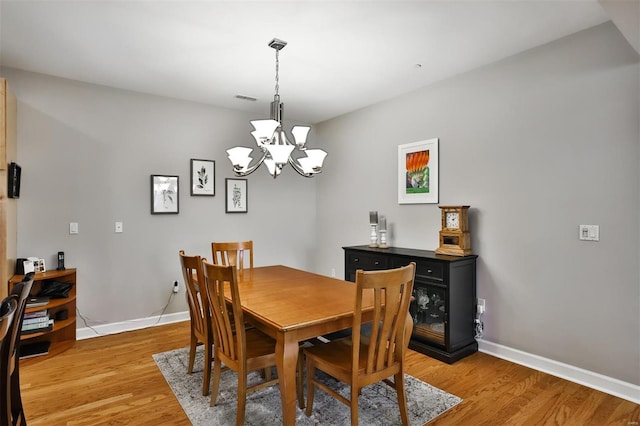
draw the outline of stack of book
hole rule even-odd
[[[27,334],[53,330],[52,329],[53,327],[54,320],[49,317],[48,310],[44,309],[46,310],[42,310],[31,312],[26,312],[24,316],[22,328],[21,330],[22,334]]]

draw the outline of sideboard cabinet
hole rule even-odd
[[[414,321],[414,327],[409,348],[420,352],[447,363],[452,363],[477,351],[477,344],[474,325],[476,300],[476,254],[462,257],[436,254],[432,251],[391,247],[386,249],[372,248],[365,246],[343,247],[345,254],[345,280],[354,281],[356,270],[379,270],[397,268],[415,261],[416,267],[413,295],[410,311]]]

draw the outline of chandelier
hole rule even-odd
[[[276,178],[281,172],[283,168],[288,162],[296,172],[305,177],[311,177],[321,172],[324,159],[328,153],[320,149],[307,149],[305,145],[310,126],[294,126],[291,130],[294,142],[286,134],[282,126],[283,104],[280,100],[279,91],[279,51],[285,47],[287,42],[275,38],[267,44],[275,50],[276,64],[274,100],[271,104],[270,119],[250,121],[255,130],[251,133],[261,151],[261,158],[252,165],[249,165],[253,159],[250,155],[254,148],[240,147],[235,147],[227,150],[228,157],[233,165],[233,171],[236,176],[247,176],[256,170],[261,164],[265,164],[270,175]],[[292,155],[296,151],[307,155],[294,158]]]

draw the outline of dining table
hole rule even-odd
[[[281,265],[258,267],[238,272],[238,287],[244,319],[263,332],[276,340],[276,362],[282,405],[283,425],[294,425],[296,416],[296,370],[300,342],[329,333],[352,327],[356,296],[356,285],[351,282]],[[372,317],[373,303],[373,292],[366,291],[363,295],[363,322]]]

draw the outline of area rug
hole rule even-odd
[[[186,373],[188,361],[188,347],[152,355],[155,361],[193,425],[234,425],[237,402],[237,373],[226,369],[222,374],[217,402],[213,408],[209,406],[210,396],[202,396],[203,367],[203,352],[199,346],[196,356],[194,371],[191,375]],[[434,387],[405,373],[405,381],[410,425],[423,425],[458,404],[462,399]],[[377,425],[384,426],[401,424],[395,390],[383,383],[379,383],[364,388],[359,399],[359,424],[371,426]],[[275,385],[248,394],[246,408],[245,425],[260,426],[282,424],[280,390]],[[312,415],[308,418],[301,409],[297,408],[296,425],[322,425],[341,426],[350,424],[350,412],[348,407],[320,390],[316,389]],[[335,388],[341,388],[342,395],[349,396],[349,386],[336,382],[329,376],[325,375],[321,378]],[[249,376],[249,385],[261,380],[258,372],[252,372]]]

